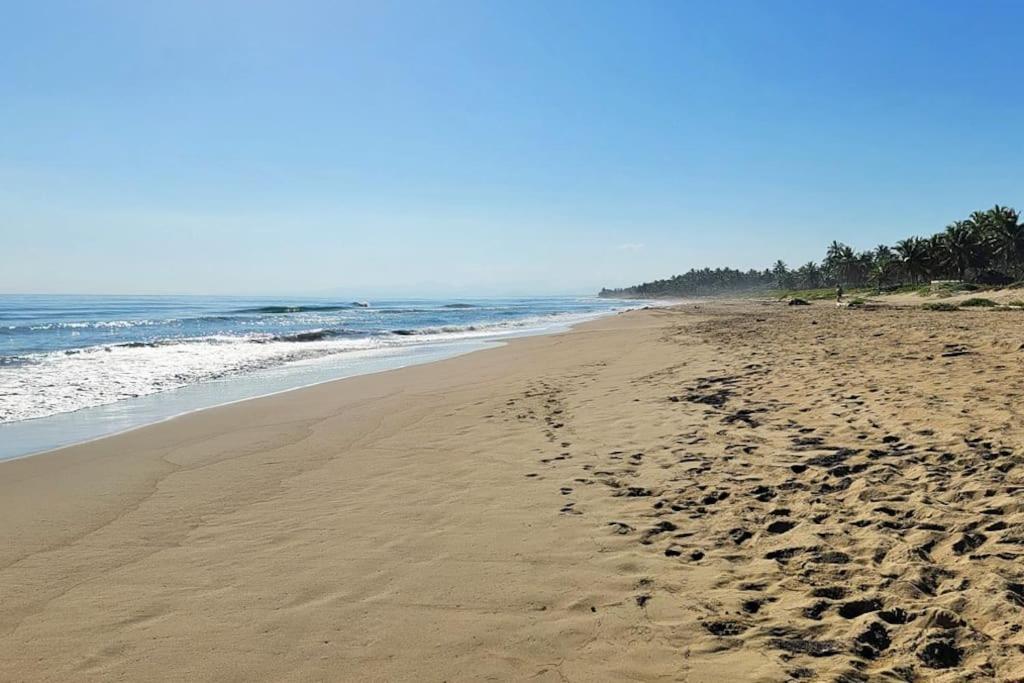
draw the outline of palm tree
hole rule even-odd
[[[901,262],[905,271],[910,277],[913,283],[917,283],[920,276],[927,272],[927,248],[924,241],[917,237],[913,237],[898,241],[894,250]]]
[[[1019,217],[1018,213],[1013,209],[997,205],[985,213],[987,217],[986,222],[988,243],[994,258],[1002,267],[1006,274],[1017,274],[1019,266],[1024,256],[1024,225],[1018,223]]]
[[[833,240],[827,250],[825,261],[829,262],[836,261],[841,256],[843,251],[846,247],[846,245],[837,241]]]
[[[945,257],[948,267],[957,274],[958,279],[963,280],[968,269],[976,264],[979,249],[977,224],[970,221],[956,221],[947,227],[942,236],[945,247]]]
[[[892,256],[884,256],[875,260],[869,275],[869,279],[875,283],[879,293],[884,286],[888,283],[895,271],[897,262]]]
[[[972,213],[968,219],[952,223],[942,232],[926,237],[911,237],[900,241],[891,249],[883,244],[872,250],[857,253],[848,245],[832,240],[821,265],[811,262],[791,271],[783,261],[777,261],[771,269],[742,271],[726,268],[691,270],[683,274],[618,290],[603,290],[609,296],[619,294],[648,296],[663,295],[707,295],[721,292],[796,286],[811,288],[838,283],[856,285],[868,280],[884,285],[902,270],[915,284],[923,278],[972,277],[982,282],[995,284],[1002,280],[998,275],[1024,276],[1024,224],[1019,213],[1011,208],[997,205],[989,209]],[[1002,273],[985,272],[994,268],[1002,269]]]
[[[990,222],[990,212],[987,210],[983,211],[976,211],[972,212],[966,222],[973,224],[982,233],[986,232]]]
[[[852,281],[858,284],[863,284],[869,280],[876,261],[875,252],[871,250],[857,253],[853,263],[852,274]]]
[[[834,239],[827,249],[825,258],[822,264],[823,269],[828,278],[838,283],[842,281],[843,277],[841,266],[845,253],[849,248],[845,245],[836,241]]]
[[[987,212],[981,212],[980,221],[974,218],[980,212],[974,212],[971,218],[965,221],[973,246],[969,253],[970,259],[969,266],[979,271],[990,267],[993,260],[993,256],[991,244],[991,231],[994,225],[991,215]]]
[[[815,289],[822,286],[822,274],[821,270],[815,262],[810,261],[799,268],[796,272],[799,287],[805,289]]]
[[[949,273],[948,264],[946,243],[943,233],[938,233],[922,240],[925,250],[925,257],[927,273],[932,279],[945,277]]]
[[[773,266],[772,273],[773,279],[777,288],[782,289],[787,289],[791,288],[792,280],[790,272],[787,265],[781,260],[777,260]]]
[[[845,244],[833,241],[827,250],[824,267],[833,280],[838,284],[851,282],[856,278],[856,274],[859,263],[858,258],[852,248]]]

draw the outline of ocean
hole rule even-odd
[[[639,305],[635,302],[583,297],[351,301],[310,297],[96,296],[0,295],[0,459],[16,457],[103,436],[194,410],[340,378],[442,359],[491,345],[513,336],[556,331],[582,321]]]

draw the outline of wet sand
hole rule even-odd
[[[639,311],[595,321],[564,334],[515,340],[507,346],[425,366],[362,377],[196,413],[129,433],[0,466],[0,680],[708,680],[1011,680],[1024,676],[1024,425],[1022,421],[1024,314],[1018,311],[855,310],[746,302]]]

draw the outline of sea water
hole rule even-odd
[[[22,456],[140,426],[189,411],[340,378],[442,359],[491,345],[512,336],[565,329],[572,324],[637,305],[633,302],[585,297],[351,301],[312,297],[90,296],[0,295],[0,459]]]

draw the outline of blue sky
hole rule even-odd
[[[761,268],[779,257],[795,265],[820,256],[832,238],[863,247],[934,231],[975,209],[998,203],[1024,207],[1024,90],[1020,86],[1024,2],[521,2],[102,2],[9,3],[0,33],[0,292],[447,294],[577,293],[669,275],[703,264]]]

